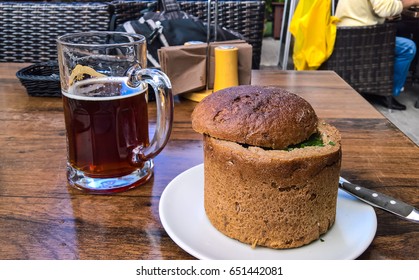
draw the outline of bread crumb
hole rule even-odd
[[[237,213],[239,213],[241,209],[240,204],[239,202],[235,202],[235,208]]]
[[[258,239],[255,239],[252,244],[251,247],[253,249],[255,249],[257,245]]]

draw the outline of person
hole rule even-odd
[[[411,6],[419,5],[419,0],[339,0],[336,9],[335,16],[341,20],[336,24],[339,26],[360,26],[382,24],[388,18],[395,17],[401,14],[402,10]],[[385,103],[387,107],[391,105],[391,109],[401,110],[405,110],[406,106],[398,101],[395,97],[399,96],[403,90],[410,66],[410,65],[416,54],[416,44],[410,39],[396,36],[395,47],[394,77],[393,82],[393,95],[391,104]]]

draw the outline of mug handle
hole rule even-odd
[[[167,143],[171,132],[173,120],[174,105],[171,82],[165,73],[156,69],[142,68],[134,66],[128,73],[129,77],[129,82],[131,86],[138,86],[143,82],[147,83],[153,88],[156,100],[157,113],[156,128],[154,135],[148,146],[137,146],[132,150],[131,161],[132,165],[142,165],[146,161],[154,157],[161,152],[161,151]]]

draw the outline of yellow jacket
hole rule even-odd
[[[331,0],[300,0],[293,16],[289,29],[291,33],[295,38],[293,54],[293,59],[296,70],[316,70],[323,62],[329,58],[333,51],[336,34],[336,25],[338,18],[331,15]]]

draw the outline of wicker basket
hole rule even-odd
[[[45,97],[60,97],[61,95],[60,79],[59,74],[59,68],[57,62],[45,62],[31,65],[18,71],[16,75],[19,79],[27,91],[28,95],[32,96]]]

